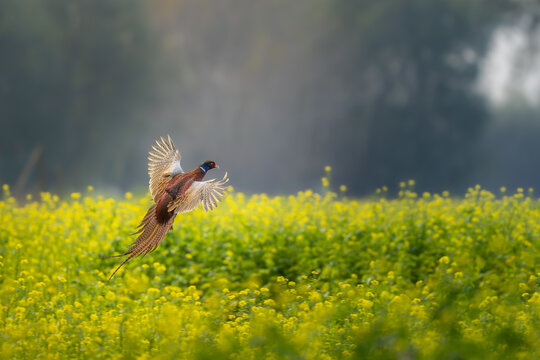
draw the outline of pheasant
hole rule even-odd
[[[206,181],[202,181],[207,172],[211,169],[218,168],[214,161],[206,161],[191,171],[185,173],[180,166],[181,155],[168,134],[167,139],[161,137],[152,148],[148,158],[149,189],[154,203],[149,208],[134,234],[139,234],[137,238],[126,253],[112,256],[117,257],[127,256],[111,275],[109,281],[120,268],[130,260],[140,255],[145,255],[155,250],[172,227],[175,218],[177,214],[191,211],[195,209],[202,203],[202,207],[205,211],[209,211],[216,207],[224,193],[224,186],[229,180],[226,172],[222,180],[213,179]]]

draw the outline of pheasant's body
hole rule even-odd
[[[199,167],[189,172],[175,175],[167,184],[165,190],[157,203],[156,214],[159,223],[166,223],[170,218],[175,216],[173,212],[169,211],[168,207],[171,202],[185,195],[187,191],[195,181],[202,181],[206,173]]]
[[[213,209],[220,200],[224,190],[223,186],[228,181],[226,173],[221,181],[210,180],[202,181],[207,171],[215,167],[215,162],[207,161],[200,166],[189,172],[184,173],[180,165],[180,155],[169,136],[167,140],[163,139],[157,141],[157,147],[153,146],[155,152],[150,152],[149,160],[150,190],[154,203],[148,210],[138,227],[140,229],[135,233],[139,235],[128,251],[118,256],[128,256],[113,273],[110,278],[129,260],[140,255],[146,255],[157,247],[171,228],[177,213],[187,212],[196,209],[201,202],[205,211]]]
[[[165,192],[174,198],[184,195],[191,185],[196,181],[202,181],[202,180],[206,174],[199,166],[193,170],[189,172],[182,174],[175,175],[168,184]]]

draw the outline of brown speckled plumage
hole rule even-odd
[[[204,211],[209,211],[216,207],[224,193],[225,185],[228,181],[227,172],[221,181],[212,180],[202,181],[208,170],[216,167],[214,162],[208,160],[200,166],[189,172],[184,173],[180,165],[180,153],[175,147],[169,135],[166,139],[162,138],[158,140],[150,153],[148,171],[150,178],[149,187],[154,203],[148,210],[134,234],[139,234],[137,238],[126,252],[115,257],[127,256],[111,275],[110,280],[122,266],[130,260],[138,256],[147,254],[156,249],[171,228],[177,214],[194,210],[202,203]]]

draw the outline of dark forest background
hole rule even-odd
[[[510,94],[504,102],[495,105],[475,86],[495,30],[527,19],[524,33],[529,36],[531,47],[519,56],[533,63],[540,18],[536,1],[470,0],[341,0],[255,1],[245,0],[172,0],[153,2],[138,0],[97,1],[93,0],[44,1],[0,0],[0,183],[9,183],[17,194],[47,190],[62,193],[92,185],[107,192],[144,189],[146,185],[146,154],[156,137],[170,133],[183,155],[183,169],[190,169],[207,159],[215,160],[222,167],[215,175],[227,170],[236,189],[249,192],[287,193],[307,188],[318,189],[325,164],[333,167],[333,185],[347,184],[350,194],[367,195],[383,184],[395,188],[401,180],[415,179],[418,190],[463,192],[477,182],[489,188],[540,187],[540,167],[537,163],[540,151],[539,107],[519,94]]]

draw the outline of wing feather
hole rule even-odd
[[[202,203],[202,206],[205,211],[209,211],[218,206],[218,204],[225,192],[225,185],[229,180],[226,172],[222,180],[217,181],[213,179],[206,181],[195,181],[182,197],[180,197],[168,205],[168,210],[176,212],[174,214],[188,212],[194,210]]]
[[[169,134],[166,139],[160,137],[152,147],[153,151],[149,152],[148,160],[149,187],[150,192],[154,201],[157,202],[162,195],[168,181],[175,175],[184,172],[180,166],[181,157],[180,153],[176,148]]]

